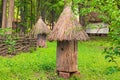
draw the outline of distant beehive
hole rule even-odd
[[[94,23],[102,22],[102,21],[99,17],[99,13],[95,12],[92,12],[88,14],[87,17],[89,22]]]
[[[46,47],[46,37],[47,35],[50,31],[47,26],[43,21],[41,18],[39,18],[33,29],[33,33],[37,35],[37,46],[42,47]]]

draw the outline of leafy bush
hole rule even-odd
[[[114,65],[120,67],[117,62],[117,60],[120,56],[120,8],[119,1],[117,0],[96,0],[92,1],[88,0],[74,0],[75,7],[75,9],[77,5],[77,8],[79,3],[80,5],[78,6],[82,6],[80,8],[79,14],[81,15],[79,16],[85,16],[92,12],[96,12],[99,13],[99,17],[103,22],[108,24],[110,26],[108,26],[110,30],[109,36],[110,36],[112,41],[111,44],[112,42],[111,46],[107,47],[109,48],[106,48],[104,52],[106,53],[105,58],[106,60],[107,58],[108,62],[113,62],[117,65]]]

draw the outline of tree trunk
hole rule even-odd
[[[9,8],[8,17],[7,26],[8,28],[12,28],[12,24],[14,17],[14,0],[9,0]],[[10,31],[10,33],[11,33],[11,32]]]
[[[5,28],[6,26],[6,17],[7,19],[6,12],[7,4],[7,0],[3,0],[3,7],[2,20],[2,28]]]
[[[27,28],[27,17],[26,16],[28,15],[27,10],[28,10],[27,7],[27,1],[25,0],[20,0],[20,4],[24,4],[23,3],[25,4],[22,6],[20,6],[20,15],[21,19],[20,30],[21,33],[25,33],[25,32]]]
[[[44,7],[42,3],[40,3],[40,8],[43,8],[42,10],[40,9],[40,15],[43,21],[45,22],[46,18],[46,14],[47,6],[44,5]],[[41,0],[41,1],[42,1],[43,0]]]
[[[51,30],[53,30],[54,26],[54,14],[55,16],[54,11],[52,8],[51,14],[52,18],[51,19]],[[54,3],[54,2],[53,1],[53,3]]]
[[[31,0],[31,11],[30,9],[31,16],[32,18],[33,17],[33,12],[32,14],[33,10],[32,7],[33,9],[33,1]],[[30,27],[32,28],[33,21],[31,17],[31,19],[30,20]]]
[[[37,0],[36,3],[37,7],[36,5],[37,10],[36,8],[37,11],[36,12],[36,22],[40,17],[40,0]]]
[[[0,5],[0,27],[2,27],[2,19],[3,7],[3,2],[5,1],[1,0]]]

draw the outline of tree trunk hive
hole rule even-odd
[[[66,6],[60,16],[57,23],[55,25],[53,30],[49,36],[48,38],[49,40],[53,40],[57,41],[57,54],[56,69],[59,76],[64,78],[68,78],[73,74],[79,74],[78,71],[77,57],[78,51],[78,40],[84,41],[88,39],[89,39],[89,38],[85,31],[84,31],[74,15],[74,13],[72,11],[70,6]]]
[[[46,43],[46,37],[47,35],[50,31],[47,26],[43,21],[41,18],[39,18],[33,29],[33,32],[36,36],[37,34],[37,46],[40,47],[46,47],[47,46]]]
[[[58,41],[57,44],[57,71],[68,72],[76,72],[78,70],[77,61],[77,49],[78,51],[77,47],[78,49],[77,44],[78,46],[77,41]]]

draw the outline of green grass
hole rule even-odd
[[[26,53],[18,54],[17,56],[9,57],[0,57],[0,80],[65,80],[63,79],[58,77],[56,73],[55,74],[56,62],[56,42],[48,42],[48,48],[40,48],[35,51],[32,53]],[[92,38],[92,40],[85,42],[79,42],[78,55],[78,67],[81,74],[80,77],[72,77],[71,80],[120,80],[120,72],[116,72],[112,74],[108,74],[107,76],[106,72],[108,72],[107,69],[109,66],[113,66],[115,65],[114,63],[110,63],[105,60],[104,57],[105,54],[102,54],[105,47],[109,46],[110,39],[104,37],[100,38],[98,37],[96,38]]]

